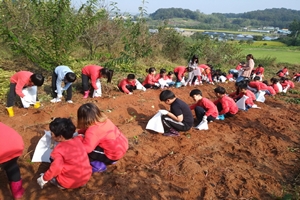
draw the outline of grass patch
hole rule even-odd
[[[285,48],[258,48],[248,47],[244,47],[242,51],[242,53],[246,55],[250,53],[254,55],[254,58],[274,57],[276,58],[276,63],[282,63],[299,64],[300,62],[300,51],[298,50],[289,50]]]

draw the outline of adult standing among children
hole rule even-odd
[[[54,103],[56,103],[61,101],[63,91],[66,90],[67,92],[67,97],[66,101],[69,103],[73,103],[72,98],[72,83],[76,80],[76,76],[74,72],[67,66],[61,65],[62,66],[57,66],[53,72],[52,77],[52,91],[53,99],[49,102]],[[62,89],[62,85],[61,87],[62,82],[64,82],[65,85]]]
[[[246,57],[247,61],[245,65],[242,68],[243,71],[240,77],[238,77],[237,82],[239,82],[245,79],[250,79],[251,74],[253,69],[254,69],[255,64],[253,55],[252,54],[248,54]]]
[[[97,79],[103,78],[107,78],[107,83],[110,83],[112,79],[113,73],[113,71],[103,67],[96,65],[88,65],[82,68],[82,85],[84,93],[83,99],[84,98],[88,98],[90,92],[89,87],[89,80],[91,80],[91,84],[94,90],[98,95],[100,98],[102,94],[101,86],[101,82],[99,88],[98,87],[96,83]]]

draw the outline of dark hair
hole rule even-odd
[[[282,82],[286,81],[287,80],[289,79],[285,77],[281,77],[280,80]]]
[[[247,86],[247,84],[242,83],[244,84],[239,84],[238,86],[239,90],[245,89],[249,88]]]
[[[256,76],[252,79],[255,81],[257,81],[258,79],[258,82],[261,78],[258,76]]]
[[[72,72],[68,72],[65,76],[65,79],[69,82],[74,82],[76,79],[76,74]]]
[[[248,54],[247,57],[251,57],[249,58],[254,59],[253,55],[252,54]]]
[[[114,70],[113,72],[113,70],[109,70],[108,68],[102,68],[100,71],[101,75],[104,75],[107,79],[107,83],[110,83],[112,79],[113,75]]]
[[[169,90],[165,90],[161,92],[159,97],[160,99],[160,101],[166,101],[166,100],[175,98],[175,94],[171,91]]]
[[[44,82],[44,78],[43,75],[39,74],[33,74],[30,76],[30,80],[34,83],[33,84],[37,86],[42,86]]]
[[[266,84],[268,86],[269,85],[267,80],[263,80],[265,81],[262,81],[262,83]]]
[[[160,74],[162,74],[166,73],[166,69],[160,69]]]
[[[276,78],[274,77],[269,80],[274,84],[278,83],[279,80]]]
[[[219,86],[215,88],[214,91],[216,93],[222,94],[226,94],[226,92],[225,88],[224,88],[220,86]]]
[[[169,76],[174,74],[174,72],[173,71],[169,71],[167,75]]]
[[[128,74],[127,77],[127,79],[131,79],[131,80],[135,79],[135,75],[133,74]]]
[[[66,139],[68,139],[72,138],[74,133],[76,129],[76,128],[71,119],[69,118],[56,118],[49,124],[49,128],[52,133],[53,131],[53,133],[56,137],[61,136]]]
[[[94,103],[87,103],[80,106],[77,111],[77,127],[85,129],[94,124],[98,122],[103,122],[107,120],[107,116],[102,112],[100,110]]]
[[[146,69],[146,72],[150,74],[155,71],[157,70],[153,67],[148,68],[150,69]]]
[[[240,64],[244,65],[246,63],[243,61],[241,61]]]
[[[262,64],[258,64],[258,67],[263,67],[263,65]]]
[[[202,96],[202,94],[201,90],[197,89],[193,89],[190,93],[190,97],[193,97],[194,95],[198,95]]]
[[[198,56],[197,55],[193,55],[192,60],[191,58],[192,65],[195,61],[195,59],[197,59],[196,63],[200,62],[199,61]]]

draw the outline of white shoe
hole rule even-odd
[[[69,100],[66,102],[72,104],[74,102],[71,100]]]
[[[61,99],[59,98],[55,98],[50,101],[52,103],[56,103],[61,101]]]

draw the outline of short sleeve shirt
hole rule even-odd
[[[192,127],[194,121],[192,113],[188,105],[183,101],[177,98],[176,99],[171,105],[171,112],[176,116],[183,115],[183,119],[184,120],[181,122],[190,127]]]

